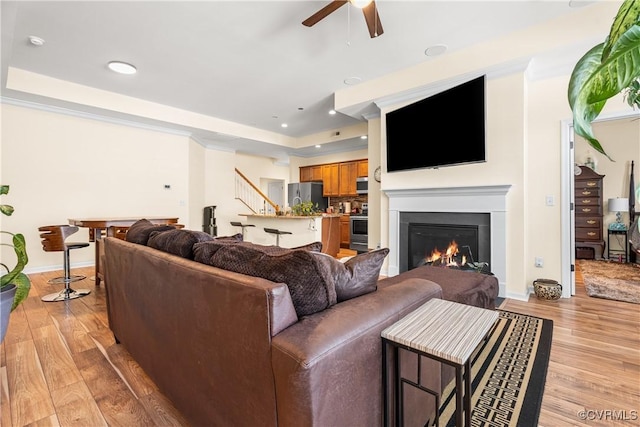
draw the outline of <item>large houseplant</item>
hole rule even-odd
[[[595,138],[591,124],[601,112],[607,100],[618,94],[623,93],[628,104],[633,107],[640,107],[640,0],[624,0],[615,17],[608,36],[603,43],[598,44],[588,51],[578,62],[575,66],[570,79],[568,90],[568,97],[570,106],[573,113],[573,125],[576,133],[586,139],[592,147],[612,160],[606,153],[599,141]]]
[[[16,264],[11,270],[4,262],[0,262],[0,267],[2,271],[0,274],[0,342],[3,341],[8,323],[10,314],[23,300],[27,298],[31,284],[29,277],[23,271],[28,261],[26,249],[25,239],[22,234],[16,234],[0,230],[0,233],[11,236],[12,243],[0,243],[3,246],[8,246],[13,248],[16,256]],[[14,208],[10,205],[0,204],[0,210],[2,214],[8,216],[12,215]],[[0,185],[0,195],[6,195],[9,191],[9,186],[5,185]]]

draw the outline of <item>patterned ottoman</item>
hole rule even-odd
[[[443,299],[456,302],[494,310],[499,288],[498,280],[495,276],[471,271],[465,271],[452,268],[436,267],[425,265],[413,269],[393,277],[385,278],[378,282],[378,286],[381,287],[396,283],[407,278],[420,278],[430,280],[440,285],[443,291]]]

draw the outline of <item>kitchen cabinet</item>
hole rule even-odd
[[[357,168],[357,162],[346,162],[339,164],[339,196],[357,196],[356,188]]]
[[[357,196],[356,185],[356,179],[360,177],[368,177],[368,159],[361,159],[352,161],[317,165],[301,166],[299,169],[300,182],[323,182],[323,196],[327,197],[348,196]]]
[[[322,165],[322,171],[323,193],[324,197],[338,196],[340,195],[339,180],[339,164],[335,163],[336,164],[330,164]]]
[[[319,182],[323,181],[322,172],[322,165],[315,165],[311,166],[300,167],[300,182]]]
[[[305,167],[300,167],[299,170],[300,175],[299,178],[299,182],[310,182],[311,180],[311,168],[312,167],[309,166]]]
[[[350,216],[344,213],[340,218],[340,248],[349,248],[350,244]]]
[[[368,160],[364,159],[366,160],[361,160],[357,161],[357,176],[358,178],[363,177],[368,177]]]

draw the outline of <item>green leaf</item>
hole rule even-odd
[[[0,288],[10,283],[14,283],[15,278],[19,276],[25,267],[28,262],[28,256],[26,250],[26,244],[24,236],[21,234],[13,234],[13,246],[17,259],[17,263],[15,267],[7,274],[3,275],[0,279]]]
[[[14,301],[11,310],[12,311],[24,300],[27,298],[30,290],[31,284],[29,277],[25,273],[20,273],[13,279],[12,283],[16,285],[17,287],[16,293],[14,297]]]
[[[9,185],[0,185],[0,195],[4,195],[8,194],[9,190]]]
[[[606,61],[613,47],[622,36],[630,28],[634,25],[640,23],[640,1],[634,0],[626,0],[619,9],[611,28],[607,40],[602,56],[602,62]]]
[[[618,41],[613,43],[611,52],[605,62],[601,62],[605,43],[597,45],[585,54],[578,62],[573,70],[569,84],[568,95],[569,103],[573,112],[575,132],[587,140],[591,146],[599,152],[609,157],[593,134],[591,123],[601,112],[607,100],[624,90],[640,77],[640,25],[633,25],[620,37]]]
[[[14,211],[14,209],[12,206],[4,204],[0,205],[0,212],[5,215],[7,216],[11,216]]]

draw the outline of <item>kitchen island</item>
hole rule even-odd
[[[322,252],[337,258],[340,247],[340,214],[324,214],[309,216],[284,216],[249,214],[238,214],[247,218],[243,223],[256,225],[245,229],[245,240],[253,243],[265,245],[276,245],[276,235],[265,232],[265,228],[277,229],[283,231],[291,232],[293,234],[284,234],[279,237],[279,246],[290,248],[300,246],[317,241],[321,241],[323,247]]]

